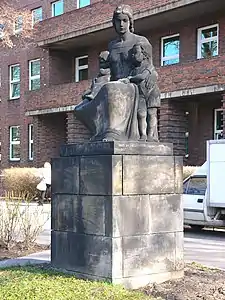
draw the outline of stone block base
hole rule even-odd
[[[72,272],[79,278],[101,280],[122,284],[128,288],[138,288],[153,282],[160,282],[181,277],[183,273],[183,212],[181,203],[182,183],[182,159],[173,156],[172,144],[150,143],[118,142],[98,142],[63,146],[61,150],[61,157],[52,160],[52,248],[51,253],[53,266]]]

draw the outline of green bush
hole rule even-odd
[[[8,191],[12,192],[12,191],[16,194],[23,194],[28,195],[31,199],[35,196],[37,192],[36,187],[37,185],[40,181],[40,173],[37,168],[19,168],[15,167],[15,168],[4,169],[3,172],[3,186],[5,191],[8,192]]]
[[[105,283],[85,281],[76,279],[74,276],[61,273],[50,270],[29,266],[25,267],[17,267],[0,270],[0,299],[11,300],[41,300],[45,299],[50,300],[151,300],[156,299],[141,293],[133,291],[129,291],[118,285],[113,286],[113,285]]]
[[[195,170],[196,170],[197,166],[184,166],[183,169],[183,180],[190,176]]]

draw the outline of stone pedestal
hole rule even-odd
[[[152,282],[160,282],[183,276],[183,213],[181,200],[182,186],[182,158],[174,157],[172,144],[129,142],[100,142],[98,143],[81,143],[62,146],[60,158],[52,159],[52,246],[51,253],[53,266],[70,271],[80,278],[109,281],[113,283],[122,284],[128,288],[138,288]]]

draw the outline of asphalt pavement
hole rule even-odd
[[[185,262],[192,262],[194,261],[206,266],[224,269],[225,271],[225,230],[219,230],[205,229],[199,232],[195,232],[192,230],[185,229],[184,240],[184,244]]]

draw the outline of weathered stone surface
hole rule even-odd
[[[154,143],[142,142],[120,141],[107,141],[103,142],[92,142],[80,143],[65,145],[61,146],[60,151],[60,156],[63,157],[84,156],[103,155],[112,155],[116,154],[120,155],[124,154],[129,155],[135,154],[144,155],[155,155],[159,156],[162,155],[164,156],[169,155],[173,155],[173,145],[168,143]]]
[[[52,193],[61,193],[74,194],[78,194],[79,192],[79,157],[69,157],[67,158],[56,158],[52,159]]]
[[[74,195],[59,194],[53,195],[52,202],[52,229],[54,230],[75,232],[81,234],[85,234],[106,235],[111,236],[111,222],[110,222],[112,214],[112,204],[111,196],[88,196]]]
[[[148,285],[157,283],[158,284],[162,283],[166,281],[175,280],[182,278],[184,275],[184,271],[182,270],[180,271],[173,271],[156,273],[144,275],[130,277],[116,278],[112,278],[111,283],[116,284],[122,285],[126,288],[129,289],[137,289],[141,287],[144,287]],[[92,280],[96,280],[98,278],[89,278]]]
[[[122,195],[122,155],[112,156],[108,155],[105,156],[81,157],[80,172],[80,194],[87,195]]]
[[[101,277],[111,278],[112,274],[112,238],[90,235],[78,234],[71,232],[63,232],[55,231],[52,232],[51,253],[52,264],[54,267],[67,269],[68,270]]]
[[[129,288],[137,288],[152,282],[160,282],[182,276],[183,272],[183,212],[181,202],[182,173],[182,162],[171,154],[164,155],[169,148],[159,151],[158,146],[163,144],[145,143],[151,150],[147,151],[147,146],[143,146],[136,147],[136,143],[115,142],[107,142],[100,145],[112,145],[108,148],[119,153],[111,155],[107,152],[90,155],[95,147],[90,150],[87,154],[61,158],[61,162],[53,160],[54,184],[60,184],[61,176],[66,177],[61,186],[55,188],[52,201],[52,261],[54,266],[71,271],[79,278],[109,281],[122,284]],[[77,176],[74,187],[67,182],[68,178],[75,180],[73,173]],[[70,159],[74,163],[68,172]],[[141,149],[148,154],[137,153]]]
[[[71,231],[72,231],[74,226],[73,215],[73,197],[77,197],[73,195],[61,194],[52,194],[52,199],[51,203],[52,203],[51,207],[52,211],[51,216],[51,226],[52,230]]]
[[[166,233],[162,234],[157,234],[147,235],[133,236],[123,237],[123,256],[124,260],[123,271],[123,275],[124,277],[145,275],[149,274],[166,272],[175,271],[175,259],[176,241],[174,233]]]
[[[174,156],[175,166],[174,165],[175,177],[175,193],[183,194],[183,159],[182,157]]]
[[[77,196],[74,200],[73,212],[74,226],[74,232],[80,233],[100,235],[105,235],[107,221],[106,216],[109,210],[106,206],[111,203],[111,196],[88,196]]]
[[[152,195],[116,196],[112,197],[113,207],[112,215],[113,219],[113,223],[112,236],[115,237],[144,234],[170,232],[183,231],[183,214],[181,196],[177,195]]]
[[[174,183],[174,160],[173,156],[153,156],[131,155],[123,155],[123,195],[140,194],[163,194],[174,193],[175,186]]]
[[[141,196],[114,196],[112,202],[113,200],[112,227],[112,235],[115,237],[134,235],[143,234],[148,234],[150,226],[150,208],[149,195],[143,195]]]
[[[177,194],[168,194],[166,195],[149,195],[150,209],[149,217],[150,219],[150,225],[149,232],[151,233],[174,232],[179,231],[183,231],[183,213],[182,200],[181,195]]]
[[[179,271],[184,270],[184,234],[183,230],[179,232],[177,232],[175,233],[176,243],[176,247],[175,264],[175,269]]]
[[[112,277],[110,278],[122,278],[123,276],[123,250],[122,252],[123,247],[123,243],[122,238],[112,238]]]

